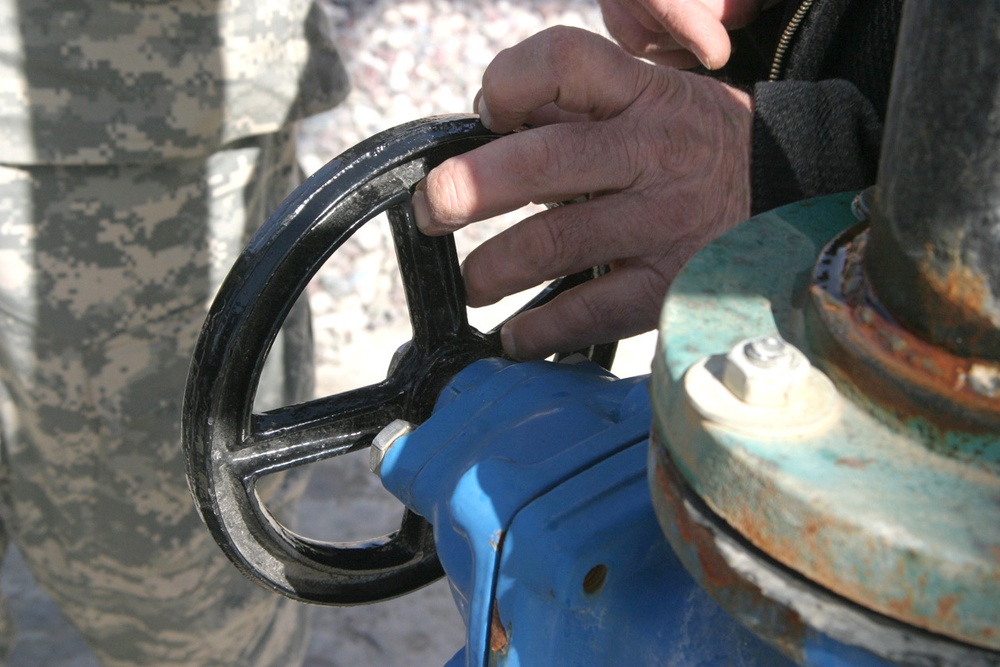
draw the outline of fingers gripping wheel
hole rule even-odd
[[[292,598],[315,603],[352,605],[402,595],[441,576],[428,522],[407,510],[397,532],[363,543],[326,543],[296,535],[273,518],[257,496],[256,484],[264,476],[368,447],[376,434],[394,418],[419,423],[428,418],[438,394],[454,374],[477,359],[502,355],[497,328],[485,335],[468,325],[463,284],[452,237],[427,238],[416,230],[410,199],[414,186],[439,162],[497,138],[472,117],[446,117],[414,122],[379,134],[330,162],[293,193],[257,233],[234,266],[213,303],[196,348],[186,389],[183,427],[189,483],[204,521],[224,552],[247,576]],[[388,215],[414,336],[381,383],[255,415],[251,409],[266,355],[292,305],[324,262],[363,224],[383,211]],[[576,275],[555,282],[524,308],[535,307],[590,276]],[[598,363],[611,365],[614,344],[583,351]]]

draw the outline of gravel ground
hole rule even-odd
[[[354,87],[345,105],[301,125],[301,160],[308,174],[336,155],[375,133],[407,121],[436,114],[469,112],[482,72],[495,53],[550,25],[565,24],[601,30],[600,14],[593,0],[327,0],[330,19],[336,24]],[[385,226],[375,221],[363,227],[319,274],[307,291],[314,311],[318,358],[317,393],[326,395],[383,378],[391,352],[411,337],[391,245]],[[310,667],[443,665],[463,643],[463,629],[445,584],[440,582],[403,598],[371,606],[314,609],[312,642],[307,663]],[[375,536],[394,529],[399,507],[367,470],[363,457],[342,457],[317,466],[296,529],[315,537],[344,541]],[[1,582],[20,626],[19,641],[9,662],[9,667],[94,667],[96,663],[77,634],[62,619],[52,603],[34,585],[16,550],[5,565]],[[622,376],[648,372],[653,338],[646,336],[624,347],[615,370]],[[460,254],[519,218],[519,213],[476,226],[458,237]],[[516,307],[507,301],[469,316],[476,325],[486,329]]]

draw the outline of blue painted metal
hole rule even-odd
[[[504,541],[495,588],[496,617],[503,626],[507,644],[492,653],[487,663],[466,662],[468,656],[461,652],[450,665],[487,664],[508,667],[543,665],[619,666],[624,665],[787,665],[787,661],[728,616],[694,583],[667,546],[651,512],[645,475],[646,445],[638,444],[610,457],[529,504],[515,516]],[[588,574],[602,566],[607,568],[606,577],[588,586]]]
[[[384,486],[410,508],[429,519],[434,526],[437,550],[448,575],[459,610],[468,628],[469,665],[483,664],[489,649],[493,583],[496,574],[498,551],[515,513],[547,490],[613,453],[646,440],[650,420],[644,378],[619,381],[598,366],[589,363],[571,367],[541,363],[515,364],[496,359],[477,362],[458,374],[442,395],[430,420],[393,446],[383,459],[381,474]]]
[[[889,617],[994,651],[1000,648],[1000,477],[989,469],[989,453],[1000,441],[998,433],[975,436],[989,441],[981,461],[967,454],[960,458],[945,455],[970,438],[960,430],[925,433],[889,424],[846,376],[830,372],[845,398],[839,419],[827,432],[799,438],[760,438],[704,420],[691,408],[684,387],[685,372],[699,359],[726,353],[738,340],[776,334],[805,351],[815,364],[830,371],[807,328],[808,289],[814,263],[827,241],[856,221],[850,213],[850,194],[793,205],[751,220],[725,235],[695,256],[676,280],[663,310],[660,345],[653,371],[654,432],[685,480],[713,511],[771,558],[834,592]],[[925,446],[928,436],[947,441],[934,449]],[[754,610],[732,608],[734,615],[750,614]]]
[[[394,444],[381,463],[384,487],[434,524],[437,548],[467,630],[467,646],[448,663],[449,667],[564,665],[737,665],[779,667],[790,662],[723,611],[690,575],[664,539],[651,503],[647,475],[648,436],[651,417],[646,377],[618,380],[590,362],[572,365],[541,362],[521,364],[485,359],[466,368],[446,387],[430,419]],[[809,627],[802,639],[809,665],[836,665],[849,656],[852,664],[873,667],[888,664],[867,651],[844,645]]]
[[[650,418],[646,377],[618,380],[593,364],[512,363],[493,359],[472,364],[447,387],[431,419],[393,445],[381,463],[384,486],[434,523],[438,551],[469,632],[467,646],[449,665],[624,665],[689,664],[782,665],[782,657],[721,611],[685,571],[664,541],[650,503],[645,464]],[[599,565],[608,569],[604,581],[590,573]]]

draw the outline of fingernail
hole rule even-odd
[[[691,44],[689,49],[706,69],[711,70],[715,69],[712,64],[711,64],[707,54],[696,44]]]
[[[491,114],[488,108],[480,96],[475,103],[475,111],[479,114],[481,123],[487,128],[492,129],[491,127],[493,122]]]
[[[474,295],[470,293],[467,271],[467,260],[460,261],[460,269],[463,285],[465,286],[466,296],[466,302],[469,307],[477,307]]]
[[[512,330],[512,323],[508,322],[501,328],[500,335],[502,346],[506,354],[512,359],[519,360]]]
[[[425,191],[422,186],[422,181],[415,189],[411,197],[411,204],[415,221],[417,226],[420,231],[426,234],[431,230],[431,220]]]
[[[489,305],[493,302],[484,298],[475,287],[470,282],[468,264],[467,260],[460,263],[461,274],[466,293],[466,302],[469,307],[477,308]]]

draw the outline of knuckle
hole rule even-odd
[[[473,192],[473,181],[467,169],[454,161],[447,161],[428,174],[426,181],[426,193],[429,212],[434,221],[448,228],[456,228],[468,220],[470,196]]]
[[[570,204],[539,213],[530,220],[513,250],[520,259],[519,263],[540,280],[555,279],[591,267],[590,258],[594,253],[593,246],[604,236],[597,233],[590,221],[582,219],[586,214],[578,213],[577,208],[586,204]]]
[[[628,318],[632,313],[623,311],[615,300],[582,286],[561,295],[560,299],[565,299],[558,315],[558,329],[560,333],[561,351],[584,348],[590,345],[603,343],[618,339],[623,326],[623,317]]]
[[[634,184],[644,171],[644,166],[648,158],[644,144],[636,141],[634,135],[629,132],[619,123],[610,123],[605,127],[606,132],[603,141],[595,143],[592,150],[596,151],[591,158],[596,165],[607,164],[614,164],[615,189],[623,189],[628,186]]]
[[[576,308],[567,309],[565,325],[568,331],[576,333],[579,338],[584,339],[595,330],[597,324],[607,319],[607,310],[608,304],[600,300],[596,300],[587,296],[583,296],[575,301]]]
[[[481,87],[483,96],[487,101],[505,88],[507,77],[503,74],[510,70],[516,59],[514,53],[510,47],[508,47],[498,52],[484,70],[481,82]]]
[[[584,51],[581,38],[582,31],[577,28],[566,26],[553,26],[542,33],[544,38],[540,55],[545,68],[557,82],[565,80],[574,74],[581,61],[586,59],[589,53]]]
[[[630,309],[637,319],[637,324],[645,331],[656,327],[660,309],[673,276],[669,276],[656,270],[650,270],[640,274],[634,295],[636,303]]]
[[[604,13],[605,23],[609,33],[624,51],[632,56],[641,57],[650,51],[653,41],[641,25],[634,21],[629,21],[619,14],[612,14]]]
[[[573,165],[550,132],[544,135],[532,134],[530,139],[510,143],[512,148],[505,168],[509,173],[518,174],[525,192],[542,193],[551,189],[553,183]],[[528,133],[524,133],[523,137],[528,137]]]
[[[557,271],[564,245],[564,241],[560,232],[543,217],[532,221],[525,229],[525,233],[515,235],[511,256],[520,258],[517,263],[521,264],[526,274],[543,280],[555,277],[553,270]]]
[[[490,279],[496,273],[483,266],[484,262],[478,260],[478,256],[471,255],[462,265],[462,272],[466,288],[468,304],[473,307],[488,305],[493,300],[489,289],[492,283]]]

